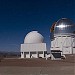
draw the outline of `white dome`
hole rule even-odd
[[[41,34],[36,31],[33,31],[29,32],[26,36],[24,40],[24,43],[42,43],[44,39],[44,38]]]

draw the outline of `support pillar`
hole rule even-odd
[[[38,52],[36,52],[37,54],[37,59],[39,57],[38,54]]]
[[[44,57],[44,50],[43,52],[43,59]]]
[[[21,52],[21,58],[24,58],[24,52]]]
[[[31,58],[31,55],[29,51],[29,58]]]

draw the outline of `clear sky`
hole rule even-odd
[[[75,23],[75,0],[0,0],[0,51],[20,51],[20,44],[23,43],[24,38],[27,33],[33,30],[36,30],[44,36],[45,40],[45,42],[47,43],[47,47],[49,50],[50,44],[50,28],[53,22],[54,22],[63,17],[64,18],[69,18],[73,20]]]

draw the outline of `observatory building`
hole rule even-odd
[[[63,19],[60,19],[52,25],[51,30],[51,35],[52,33],[51,40],[51,48],[50,48],[52,53],[61,53],[62,55],[69,54],[75,54],[75,27],[74,23],[70,20],[66,18],[61,18]]]
[[[21,58],[40,58],[38,57],[44,58],[47,52],[46,45],[46,43],[44,43],[44,37],[39,33],[37,32],[39,31],[33,31],[29,32],[26,36],[24,40],[24,44],[21,44]]]

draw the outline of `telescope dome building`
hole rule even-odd
[[[56,23],[54,29],[54,34],[59,34],[63,35],[66,34],[70,34],[68,33],[72,34],[75,29],[74,30],[75,26],[74,23],[70,20],[66,18],[61,18],[63,19],[59,19]]]
[[[51,51],[52,52],[56,52],[60,51],[62,55],[69,54],[75,54],[75,24],[70,20],[66,18],[61,18],[63,19],[60,19],[52,25],[51,30],[52,35],[53,35],[51,39],[51,49],[50,47]]]
[[[33,31],[29,32],[26,36],[24,40],[24,43],[43,43],[44,42],[44,38],[41,34],[36,31]]]
[[[26,35],[24,40],[24,44],[21,44],[21,58],[40,58],[38,57],[44,58],[46,53],[47,53],[46,44],[45,42],[44,44],[44,37],[39,33],[37,32],[39,31],[32,31],[30,32]]]

